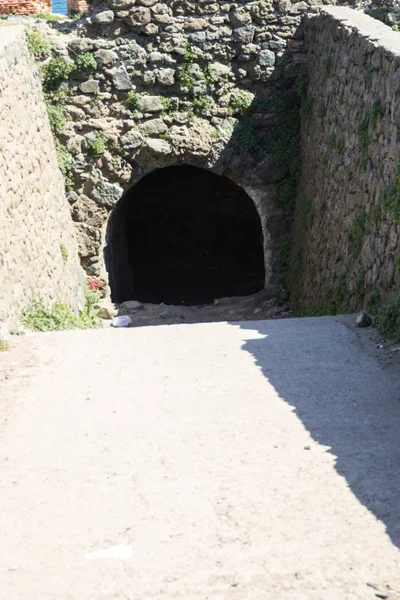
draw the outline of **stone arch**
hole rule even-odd
[[[173,161],[170,156],[166,166],[165,156],[160,168],[156,163],[137,170],[132,185],[113,209],[107,225],[104,256],[112,299],[116,302],[134,299],[151,302],[198,304],[210,301],[217,297],[251,294],[262,288],[269,276],[269,245],[265,237],[264,211],[259,190],[249,187],[247,191],[230,178],[215,172],[219,169]],[[164,230],[161,219],[166,221]]]

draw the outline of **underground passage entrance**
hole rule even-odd
[[[120,302],[136,299],[142,302],[191,305],[208,303],[220,297],[250,295],[264,287],[264,271],[263,238],[260,219],[253,202],[243,190],[227,178],[202,169],[189,166],[177,166],[156,170],[145,177],[125,194],[115,209],[109,221],[105,257],[113,302]]]

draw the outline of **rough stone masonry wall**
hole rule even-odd
[[[75,309],[82,303],[83,287],[83,274],[79,264],[73,226],[64,192],[62,177],[57,165],[57,160],[37,72],[26,46],[24,29],[20,27],[0,26],[0,271],[0,323],[16,326],[21,312],[33,297],[42,299],[46,304],[56,300],[65,302]]]
[[[165,2],[149,0],[108,0],[95,3],[90,15],[73,25],[57,26],[58,35],[53,35],[53,55],[64,57],[72,71],[68,81],[53,93],[55,105],[64,105],[66,124],[57,136],[72,157],[69,176],[71,210],[77,229],[81,259],[88,275],[107,278],[103,262],[103,253],[109,216],[125,191],[153,169],[180,164],[198,166],[229,177],[244,189],[254,201],[262,221],[267,282],[279,277],[278,251],[280,239],[287,229],[278,195],[278,188],[288,175],[288,166],[279,162],[268,142],[269,133],[279,122],[285,112],[283,97],[290,93],[299,68],[307,61],[301,24],[304,13],[320,1],[261,0],[224,3],[207,0],[172,0]],[[81,67],[83,59],[92,63],[86,69]]]
[[[292,284],[302,310],[312,314],[343,311],[360,306],[376,287],[385,299],[400,282],[400,258],[399,235],[400,213],[400,174],[398,164],[400,157],[400,34],[368,16],[348,8],[330,7],[306,21],[306,36],[309,49],[309,68],[310,82],[308,103],[303,109],[303,138],[302,142],[303,172],[297,211],[296,237],[292,254]]]
[[[27,15],[51,13],[52,9],[52,0],[0,0],[0,14],[5,15]]]

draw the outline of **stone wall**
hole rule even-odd
[[[33,297],[40,298],[47,304],[57,300],[65,302],[75,309],[83,303],[83,278],[77,255],[77,249],[72,222],[64,191],[62,177],[57,165],[57,160],[37,72],[26,46],[24,29],[19,26],[0,26],[0,223],[0,325],[5,322],[11,326],[16,326],[21,312]]]
[[[322,10],[320,14],[306,19],[306,37],[309,48],[309,72],[310,80],[308,101],[303,107],[303,130],[302,143],[303,171],[296,218],[296,232],[292,253],[292,287],[303,311],[313,314],[342,311],[361,306],[374,288],[378,288],[384,299],[400,282],[400,258],[399,235],[400,213],[400,141],[399,137],[400,115],[400,34],[368,16],[344,7],[330,7]]]
[[[81,261],[88,275],[107,278],[103,261],[103,253],[109,217],[125,191],[155,168],[183,164],[198,166],[229,177],[246,191],[254,201],[262,221],[267,282],[278,281],[282,270],[278,258],[279,241],[289,228],[279,198],[280,185],[293,176],[286,161],[277,156],[270,139],[290,106],[298,102],[292,88],[299,69],[307,62],[303,37],[302,18],[312,2],[293,2],[289,0],[224,2],[181,0],[162,2],[154,0],[109,0],[94,5],[88,16],[71,25],[47,31],[53,45],[53,58],[63,58],[70,72],[69,79],[51,92],[55,106],[64,105],[65,125],[55,133],[72,159],[68,175],[72,215],[77,228]]]
[[[5,15],[9,14],[16,15],[27,15],[51,13],[52,9],[52,0],[0,0],[0,14]]]

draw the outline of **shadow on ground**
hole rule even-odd
[[[394,372],[384,371],[375,357],[370,355],[358,345],[356,336],[338,317],[323,317],[270,321],[261,321],[231,324],[245,330],[255,330],[264,337],[260,339],[248,339],[243,346],[243,350],[251,354],[255,362],[283,400],[293,407],[296,414],[316,442],[330,448],[330,453],[336,457],[335,467],[339,475],[345,478],[349,487],[360,502],[383,523],[393,543],[400,548],[400,381]]]

